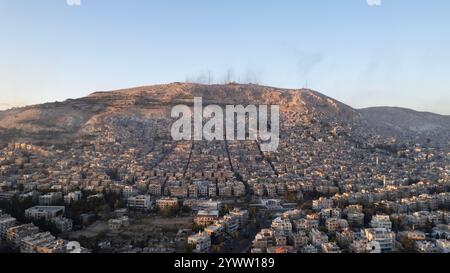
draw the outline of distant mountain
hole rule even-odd
[[[388,137],[395,137],[401,140],[405,140],[421,142],[440,142],[438,143],[449,145],[450,141],[450,116],[439,115],[434,113],[422,112],[396,107],[372,107],[358,110],[361,116],[366,128],[370,129],[373,133]]]
[[[5,103],[0,103],[0,111],[1,111],[12,108],[13,106],[9,104]]]
[[[351,107],[318,92],[306,89],[292,90],[249,84],[206,85],[186,83],[173,83],[162,85],[147,86],[106,92],[96,92],[84,98],[67,100],[63,102],[49,103],[12,109],[0,112],[0,141],[6,142],[18,139],[33,142],[45,141],[58,143],[72,141],[78,138],[100,134],[105,126],[111,129],[120,131],[129,126],[134,126],[135,130],[147,129],[151,131],[157,122],[166,122],[170,121],[170,112],[173,105],[180,104],[191,104],[194,97],[202,97],[204,104],[217,104],[221,105],[230,104],[279,104],[282,113],[294,113],[308,120],[313,124],[326,124],[330,122],[340,123],[363,135],[367,133],[398,137],[402,139],[413,140],[439,137],[448,146],[450,117],[395,108],[372,108],[356,110]],[[166,130],[170,130],[168,123]]]

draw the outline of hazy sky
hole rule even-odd
[[[68,5],[66,0],[0,0],[0,108],[81,97],[94,91],[195,79],[210,72],[215,82],[223,81],[226,70],[232,69],[235,81],[246,82],[250,81],[272,86],[292,88],[309,87],[357,108],[384,105],[405,107],[450,115],[450,1],[446,0],[279,0],[275,1],[253,0],[81,0],[81,5]],[[74,3],[78,0],[67,0]]]

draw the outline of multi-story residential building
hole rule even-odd
[[[320,231],[317,229],[312,229],[309,234],[309,237],[310,241],[314,246],[319,247],[323,244],[321,243],[327,243],[328,241],[328,236],[324,233]]]
[[[450,253],[450,241],[448,240],[442,239],[438,239],[440,240],[436,240],[436,247],[439,253]]]
[[[233,195],[237,197],[240,197],[245,195],[245,185],[241,182],[236,182],[233,187]]]
[[[271,228],[275,231],[277,231],[281,232],[284,236],[289,236],[292,231],[292,224],[290,220],[288,219],[284,219],[280,217],[278,217],[272,221]]]
[[[217,195],[217,185],[214,183],[209,183],[208,186],[208,196],[211,198],[215,198]]]
[[[178,199],[176,198],[164,197],[166,198],[161,198],[156,201],[156,204],[159,209],[167,209],[174,208],[178,206]]]
[[[227,233],[229,234],[233,234],[238,231],[239,227],[240,229],[240,224],[239,217],[228,214],[223,217],[220,222],[225,228]]]
[[[223,204],[221,201],[206,200],[202,200],[197,203],[197,209],[202,210],[222,210]]]
[[[260,249],[263,251],[261,252],[265,252],[268,247],[274,245],[273,238],[273,231],[270,229],[262,229],[255,237],[252,244],[253,248]]]
[[[234,208],[229,214],[232,216],[237,217],[239,222],[239,226],[242,228],[246,226],[248,222],[249,214],[247,210],[242,210],[238,208]]]
[[[384,252],[391,252],[393,249],[395,241],[395,233],[392,232],[387,229],[383,228],[367,228],[369,229],[364,229],[364,234],[365,236],[369,242],[374,241],[378,242],[380,246],[381,251]]]
[[[224,231],[224,226],[221,224],[217,222],[205,228],[204,231],[208,233],[211,237],[215,236],[217,237],[222,235]]]
[[[348,229],[345,229],[341,231],[336,233],[336,238],[337,242],[341,248],[346,248],[355,240],[355,236],[354,232]]]
[[[415,248],[418,253],[438,253],[439,251],[439,250],[436,245],[436,244],[430,241],[416,241]]]
[[[381,249],[380,245],[377,241],[373,241],[369,242],[368,241],[364,239],[359,239],[361,240],[356,240],[351,243],[349,247],[350,254],[351,253],[381,253]]]
[[[313,209],[319,211],[323,209],[333,208],[333,200],[331,199],[321,197],[321,198],[314,200],[313,201],[312,205]]]
[[[208,197],[209,195],[209,188],[210,181],[202,180],[196,180],[198,181],[194,181],[193,184],[194,185],[197,187],[198,192],[198,196],[201,197]]]
[[[58,203],[62,201],[63,197],[61,192],[53,192],[40,196],[39,197],[39,204],[42,206],[50,206]]]
[[[149,195],[141,195],[137,196],[129,197],[127,201],[127,207],[131,209],[144,210],[151,210],[153,207],[153,201]]]
[[[317,247],[313,245],[309,244],[305,246],[300,250],[301,253],[312,254],[318,253],[319,251]]]
[[[349,225],[353,227],[362,227],[364,224],[364,213],[358,212],[352,212],[347,214],[347,220]]]
[[[206,232],[199,232],[198,234],[194,234],[188,237],[188,244],[194,247],[194,252],[199,253],[207,253],[210,251],[211,245],[211,239],[210,235]]]
[[[198,196],[198,186],[194,184],[192,184],[188,186],[188,194],[190,198],[197,198]]]
[[[327,243],[322,243],[321,246],[321,252],[324,253],[341,253],[341,249],[335,244],[337,243],[329,242]]]
[[[6,240],[7,238],[7,230],[12,227],[14,227],[17,223],[16,218],[9,216],[11,215],[5,214],[1,214],[0,212],[0,239],[2,240]]]
[[[64,202],[67,204],[71,204],[72,202],[76,202],[81,200],[82,196],[82,192],[80,191],[73,191],[75,192],[71,192],[64,196]]]
[[[21,253],[37,253],[37,248],[41,245],[48,244],[54,242],[56,238],[48,232],[42,232],[40,233],[36,233],[25,237],[21,240],[20,249]]]
[[[162,188],[161,184],[157,183],[151,183],[148,187],[149,194],[153,196],[161,196],[162,194]]]
[[[328,232],[336,232],[336,231],[339,227],[339,219],[335,218],[328,218],[325,223],[326,228]]]
[[[392,223],[388,215],[374,215],[371,220],[370,225],[373,228],[384,228],[390,230],[392,229]]]
[[[49,221],[53,218],[60,217],[64,215],[65,211],[65,207],[63,206],[36,206],[25,210],[25,217],[29,219],[38,220],[44,220]]]
[[[73,225],[73,223],[71,219],[63,217],[56,217],[58,218],[53,218],[51,221],[59,231],[63,233],[72,231]]]
[[[111,219],[108,221],[108,225],[109,229],[114,230],[119,230],[121,229],[129,226],[129,220],[128,216],[123,216],[115,219]]]
[[[199,210],[197,214],[194,219],[194,222],[196,225],[205,227],[213,223],[219,219],[219,211],[217,210]]]
[[[271,246],[273,247],[268,247],[266,252],[269,253],[283,254],[288,253],[296,253],[296,249],[292,246]]]
[[[307,245],[309,240],[305,232],[303,231],[297,231],[299,232],[292,233],[290,234],[289,239],[290,243],[298,250]]]
[[[25,224],[21,225],[12,227],[7,230],[7,241],[11,242],[13,246],[19,248],[21,243],[22,239],[30,235],[35,234],[39,232],[39,228],[32,224]]]
[[[35,249],[37,253],[70,253],[70,252],[67,248],[68,245],[67,242],[61,239],[55,239],[57,240],[42,243],[39,245],[37,245]],[[80,254],[82,250],[86,251],[87,250],[82,248],[78,250]]]

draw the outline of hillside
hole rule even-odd
[[[184,83],[171,83],[173,84],[147,86],[104,92],[96,92],[86,97],[54,103],[49,103],[8,110],[0,112],[0,134],[3,144],[9,141],[22,140],[33,142],[63,143],[72,141],[78,138],[93,135],[98,135],[103,127],[113,124],[119,130],[128,125],[151,130],[155,122],[165,122],[170,128],[170,109],[177,104],[191,104],[194,96],[202,97],[205,104],[217,104],[221,105],[232,104],[279,104],[282,113],[296,113],[312,123],[316,121],[324,122],[333,121],[349,127],[356,132],[363,134],[378,134],[384,137],[398,137],[402,140],[413,141],[418,140],[423,141],[430,137],[444,145],[448,145],[450,122],[450,117],[397,108],[372,108],[356,110],[351,107],[315,91],[304,89],[294,90],[247,84],[207,85]]]

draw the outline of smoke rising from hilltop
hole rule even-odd
[[[262,72],[258,70],[254,69],[246,69],[245,71],[238,73],[234,72],[237,70],[231,67],[225,71],[216,75],[212,70],[208,69],[204,71],[199,72],[198,74],[186,76],[185,82],[189,83],[208,84],[226,84],[234,82],[240,83],[244,83],[261,84],[261,76]]]

